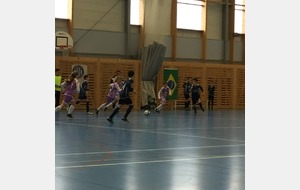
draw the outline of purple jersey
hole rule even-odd
[[[66,82],[65,81],[62,85],[65,91],[64,96],[64,102],[67,103],[68,103],[73,100],[75,92],[76,92],[77,87],[76,80],[74,80],[70,83]]]
[[[167,87],[163,86],[160,90],[158,94],[158,95],[162,101],[166,101],[167,96],[169,95],[170,89],[171,88]]]
[[[112,83],[109,85],[110,89],[109,93],[107,95],[107,101],[110,102],[114,100],[115,98],[119,93],[120,88],[117,82],[113,83]]]

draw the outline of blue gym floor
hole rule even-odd
[[[111,109],[99,112],[99,116],[94,115],[88,115],[83,111],[74,111],[72,119],[66,117],[66,111],[57,112],[55,120],[55,182],[56,190],[245,190],[245,109],[220,109],[200,111],[195,115],[193,111],[177,110],[161,110],[160,114],[151,112],[149,116],[145,116],[142,111],[134,111],[128,116],[129,123],[121,120],[126,108],[122,109],[114,118],[114,123],[110,124],[105,118],[111,113]]]

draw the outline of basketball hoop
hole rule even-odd
[[[67,46],[65,45],[60,45],[59,48],[61,50],[63,50],[67,49]]]
[[[69,56],[69,49],[67,45],[61,45],[60,44],[59,49],[62,53],[62,56]]]
[[[62,52],[62,56],[69,56],[70,49],[73,47],[73,40],[71,36],[66,32],[62,31],[59,31],[55,33],[55,49],[60,52]]]

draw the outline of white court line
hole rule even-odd
[[[194,160],[198,160],[213,159],[228,158],[232,158],[245,157],[245,155],[229,155],[227,156],[218,156],[200,157],[189,158],[179,159],[159,160],[147,161],[129,162],[117,163],[99,164],[83,165],[65,166],[59,166],[54,168],[57,169],[65,169],[80,168],[95,167],[110,166],[123,165],[140,164],[158,163],[169,162],[189,161]]]
[[[155,130],[182,130],[180,129],[188,130],[186,129],[190,130],[195,129],[200,130],[215,129],[213,130],[218,129],[245,129],[245,127],[205,127],[207,128],[201,127],[185,127],[181,128],[160,128]]]
[[[109,151],[111,154],[115,153],[138,152],[158,151],[174,150],[178,150],[182,149],[186,150],[187,149],[195,149],[212,148],[219,148],[226,147],[239,146],[243,146],[246,144],[238,144],[234,145],[224,145],[206,146],[192,147],[168,148],[152,149],[148,149],[132,150],[114,151]],[[58,154],[54,155],[57,156],[73,156],[84,155],[88,155],[101,154],[108,153],[109,152],[108,151],[103,151],[101,152],[94,152],[76,153]]]
[[[102,126],[90,125],[74,123],[56,122],[58,123],[65,124],[70,124],[75,125],[88,127],[103,128],[116,129],[128,131],[140,132],[156,134],[163,134],[167,135],[178,136],[194,138],[203,138],[217,140],[227,141],[238,142],[244,143],[246,141],[238,140],[229,139],[221,138],[208,137],[202,136],[196,136],[192,135],[176,134],[172,133],[160,132],[155,131],[155,132],[147,130],[129,129],[122,128],[118,127],[106,127]]]

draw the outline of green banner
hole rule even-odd
[[[168,87],[170,88],[171,92],[167,99],[170,100],[177,100],[178,98],[178,69],[174,68],[165,68],[164,71],[164,81],[167,81]]]

